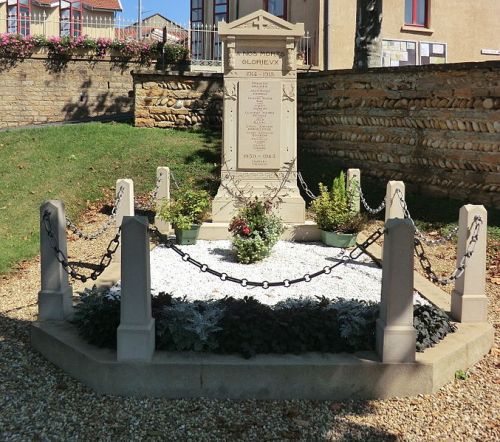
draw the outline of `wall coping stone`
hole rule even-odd
[[[98,62],[129,63],[133,63],[141,65],[139,58],[135,57],[126,57],[120,56],[118,51],[116,51],[111,55],[99,56],[91,54],[86,54],[83,50],[79,53],[73,54],[63,61],[65,62],[78,61]],[[44,60],[50,59],[47,52],[40,51],[32,53],[29,57],[21,58],[20,59],[21,62],[25,59]],[[155,64],[156,60],[152,60],[150,64]],[[55,60],[58,61],[57,57]]]
[[[213,73],[196,72],[176,70],[160,70],[142,69],[131,71],[131,75],[135,78],[135,77],[146,76],[178,76],[206,78],[211,78],[222,79],[224,74],[220,73]]]
[[[417,65],[413,66],[389,67],[375,67],[363,69],[345,69],[310,72],[299,72],[299,77],[319,77],[328,76],[334,74],[352,74],[375,73],[379,74],[390,73],[400,73],[402,74],[414,72],[439,71],[439,72],[450,71],[454,71],[474,69],[500,69],[500,60],[489,60],[491,61],[477,62],[467,62],[443,64]]]

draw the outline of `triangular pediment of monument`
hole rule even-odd
[[[283,37],[284,36],[293,36],[298,37],[304,35],[304,24],[300,23],[294,24],[275,16],[261,9],[229,23],[220,22],[218,28],[220,35],[242,35],[253,36],[266,35]]]

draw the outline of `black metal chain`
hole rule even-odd
[[[174,175],[172,170],[170,170],[170,177],[176,189],[179,190],[180,188],[180,187],[175,177],[175,175]]]
[[[311,200],[314,200],[318,198],[309,188],[300,171],[297,174],[298,179],[300,184],[304,191]]]
[[[121,227],[118,230],[115,236],[109,243],[105,252],[95,270],[88,276],[78,272],[76,269],[82,266],[69,263],[67,256],[60,250],[57,240],[52,228],[49,211],[45,211],[42,217],[44,226],[52,248],[55,252],[56,258],[63,268],[66,273],[74,279],[82,281],[84,283],[89,279],[96,280],[112,262],[113,255],[119,248]]]
[[[458,265],[449,277],[443,278],[438,277],[432,267],[431,263],[426,254],[422,242],[419,238],[415,237],[414,242],[414,249],[424,272],[431,281],[438,283],[442,285],[447,285],[453,282],[462,275],[466,268],[467,260],[473,255],[482,223],[482,219],[480,216],[476,216],[471,227],[470,239],[467,245],[466,251],[462,257]]]
[[[433,246],[442,245],[449,241],[457,234],[459,227],[457,226],[447,235],[445,237],[434,239],[430,239],[426,238],[424,234],[419,230],[410,213],[406,201],[402,192],[399,188],[395,192],[399,199],[401,207],[403,211],[405,219],[409,219],[414,227],[415,232],[415,236],[419,238],[421,242],[422,242],[429,246]]]
[[[149,193],[148,199],[144,205],[142,205],[136,202],[134,206],[135,210],[142,211],[155,211],[155,206],[156,200],[159,190],[161,180],[163,176],[163,172],[160,172],[160,174],[157,178],[155,186],[155,188],[151,191]]]
[[[87,233],[78,228],[70,219],[66,217],[66,225],[67,229],[77,236],[82,239],[91,241],[96,239],[102,235],[114,224],[116,217],[116,213],[122,199],[125,188],[121,186],[116,196],[115,202],[111,213],[107,220],[95,231],[91,233]]]
[[[383,210],[385,208],[386,204],[385,197],[382,201],[376,208],[372,208],[368,203],[363,192],[359,182],[358,181],[354,181],[354,185],[359,194],[360,199],[366,211],[373,215],[377,214]]]
[[[178,248],[171,240],[164,241],[165,246],[171,249],[180,256],[182,260],[191,264],[198,268],[201,272],[208,273],[217,277],[223,281],[227,281],[239,284],[243,287],[261,287],[265,289],[272,287],[289,287],[297,283],[308,282],[317,277],[324,274],[330,274],[334,269],[342,264],[346,264],[353,260],[357,259],[364,253],[366,253],[366,249],[381,237],[384,233],[384,229],[379,229],[372,234],[361,244],[359,244],[347,255],[342,256],[340,261],[330,266],[326,266],[322,269],[313,273],[307,273],[300,278],[292,279],[287,279],[280,281],[270,282],[266,280],[258,282],[231,276],[224,272],[220,272],[212,269],[206,264],[201,263],[193,258],[187,253]],[[150,230],[156,235],[165,238],[156,228]]]
[[[354,181],[353,183],[363,205],[367,212],[371,214],[377,214],[382,211],[385,207],[386,203],[384,198],[377,208],[371,208],[367,202],[364,195],[360,185],[358,181]],[[308,196],[313,200],[319,197],[313,193],[309,188],[300,171],[297,175],[300,184],[303,189]]]

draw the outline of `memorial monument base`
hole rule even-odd
[[[313,221],[308,220],[303,223],[297,224],[284,224],[285,229],[280,240],[300,242],[305,242],[320,241],[321,237],[321,232]],[[198,239],[201,240],[213,241],[224,240],[230,240],[232,236],[228,229],[230,224],[226,222],[206,222],[201,225]]]
[[[283,197],[276,197],[277,207],[272,211],[281,218],[284,223],[301,224],[305,222],[305,202],[299,193],[298,189],[294,190],[286,189]],[[229,223],[238,211],[239,207],[237,199],[229,195],[227,191],[221,187],[214,199],[212,205],[212,221],[218,223]],[[268,189],[256,189],[252,187],[252,195],[249,199],[256,197],[262,200],[268,198],[270,193]]]

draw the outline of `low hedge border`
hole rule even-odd
[[[228,297],[219,300],[201,301],[190,301],[163,293],[152,297],[152,312],[156,325],[156,349],[161,350],[211,352],[222,354],[239,354],[246,358],[262,353],[297,354],[308,352],[334,353],[373,350],[375,346],[375,327],[379,312],[379,304],[353,299],[301,298],[297,299],[289,298],[273,306],[263,304],[251,297],[240,299]],[[100,292],[95,288],[82,293],[73,321],[84,340],[99,347],[116,348],[116,333],[120,320],[120,296],[110,291]],[[454,332],[456,328],[444,311],[432,305],[416,304],[414,308],[414,326],[417,331],[416,350],[420,352],[435,345],[449,333]]]

